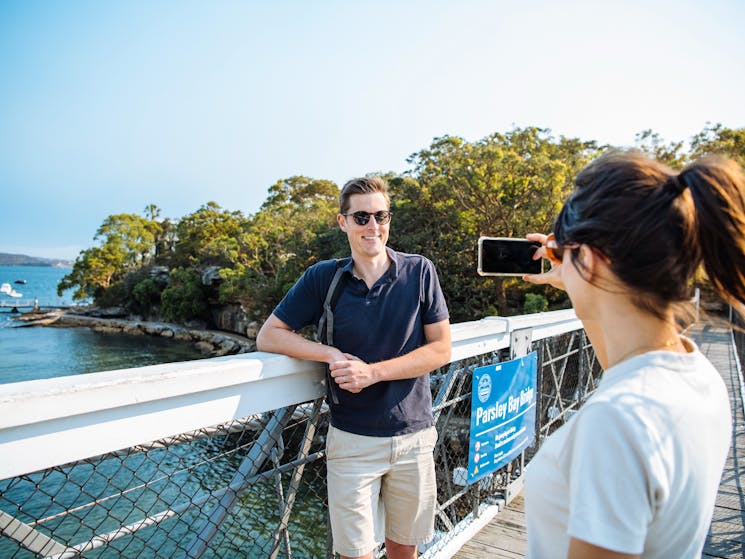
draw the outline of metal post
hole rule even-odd
[[[586,385],[590,376],[589,368],[587,362],[585,344],[586,335],[585,335],[584,331],[580,331],[578,338],[578,403],[583,403],[586,395]]]
[[[229,485],[230,489],[223,495],[215,509],[209,517],[207,524],[199,535],[194,539],[185,556],[191,559],[201,557],[207,549],[208,544],[214,537],[230,511],[237,501],[245,487],[247,478],[257,473],[264,463],[270,456],[271,451],[292,415],[297,405],[296,404],[275,411],[259,437],[239,467]]]
[[[285,533],[285,543],[288,557],[291,556],[288,533],[288,526],[290,514],[293,507],[304,469],[304,465],[300,465],[294,471],[288,488],[287,497],[280,512],[280,522],[274,536],[274,545],[269,557],[275,559],[278,555],[280,547],[280,534]],[[301,446],[298,453],[298,459],[301,459],[308,455],[310,448],[321,414],[323,398],[320,398],[314,401],[312,414],[308,421]]]

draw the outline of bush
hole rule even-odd
[[[485,317],[494,316],[498,316],[499,312],[497,308],[493,305],[490,305],[485,308],[483,314]]]
[[[112,284],[98,294],[94,300],[96,305],[103,307],[109,307],[126,306],[127,301],[129,296],[129,292],[124,282],[120,281]]]
[[[540,294],[530,293],[525,293],[525,300],[523,308],[525,314],[544,312],[548,310],[548,301],[546,297]]]
[[[167,320],[175,322],[184,322],[194,319],[209,321],[210,316],[206,290],[202,284],[200,274],[195,269],[174,268],[170,274],[168,287],[161,293],[161,310],[163,317]]]
[[[132,299],[129,306],[131,311],[147,316],[151,316],[153,312],[158,306],[161,300],[161,286],[155,279],[147,278],[138,282],[134,287],[132,291]]]

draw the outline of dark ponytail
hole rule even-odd
[[[575,179],[576,188],[560,212],[553,230],[559,243],[584,243],[597,249],[608,258],[612,271],[632,291],[636,305],[663,318],[671,308],[677,311],[690,300],[693,276],[702,263],[714,286],[727,301],[740,310],[745,310],[745,180],[738,164],[726,158],[708,157],[697,161],[678,174],[639,151],[610,150],[584,168]],[[577,253],[572,251],[572,263],[583,273]]]
[[[680,173],[679,180],[689,190],[695,209],[696,233],[704,268],[714,287],[726,300],[741,312],[745,309],[743,305],[745,301],[745,176],[741,167],[732,160],[717,156],[708,156],[693,163]]]

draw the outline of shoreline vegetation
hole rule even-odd
[[[44,267],[65,268],[72,268],[73,262],[68,260],[36,257],[20,254],[0,253],[0,266],[17,266],[21,267],[30,266]]]
[[[159,207],[150,204],[141,215],[125,213],[108,216],[94,235],[95,245],[81,252],[58,286],[58,294],[71,288],[74,300],[92,301],[98,308],[122,308],[122,316],[139,317],[157,324],[200,325],[199,329],[233,332],[250,338],[257,323],[264,320],[305,270],[318,261],[348,256],[348,241],[336,224],[339,186],[328,180],[293,175],[270,186],[265,202],[255,214],[248,215],[208,202],[194,212],[178,219],[162,218]],[[422,254],[435,263],[453,323],[491,316],[507,316],[567,308],[570,304],[564,292],[506,277],[480,277],[476,272],[478,237],[523,237],[530,232],[549,232],[564,201],[574,188],[574,179],[581,168],[612,146],[565,136],[553,137],[549,129],[516,127],[506,132],[496,132],[472,143],[456,136],[443,135],[407,159],[410,169],[403,173],[376,173],[388,181],[392,215],[390,247],[400,252]],[[686,141],[668,142],[649,129],[636,135],[636,148],[677,170],[707,154],[723,154],[745,166],[745,128],[729,129],[719,124],[710,124]],[[709,280],[700,274],[695,283],[705,289]],[[186,335],[169,327],[167,336]]]

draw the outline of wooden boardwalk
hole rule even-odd
[[[733,435],[732,444],[721,482],[710,531],[703,550],[702,559],[718,558],[745,559],[745,431],[745,419],[737,363],[730,332],[726,328],[698,325],[688,333],[699,346],[701,350],[712,362],[720,372],[728,388],[733,418]],[[519,496],[454,555],[453,559],[473,559],[487,557],[495,559],[513,559],[525,557],[526,547],[526,529],[523,498]]]
[[[732,443],[721,482],[710,531],[704,547],[702,558],[738,558],[745,559],[745,492],[743,486],[745,482],[745,418],[743,414],[743,403],[737,364],[730,332],[722,328],[700,327],[693,335],[701,350],[719,370],[728,388],[733,419],[733,434]]]

